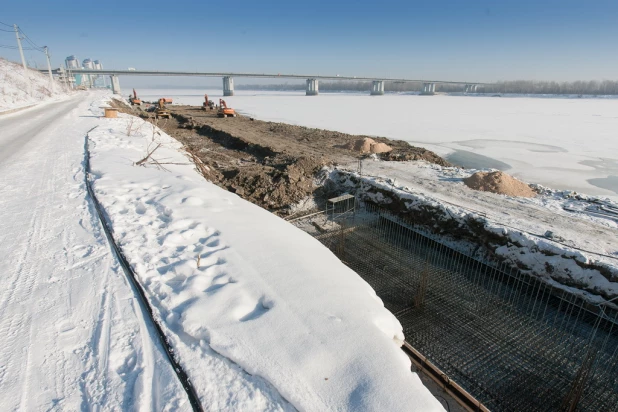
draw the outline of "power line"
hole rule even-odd
[[[27,35],[19,26],[18,29],[22,34],[23,34],[27,41],[28,41],[36,47],[41,48],[41,47],[35,44]]]
[[[0,48],[14,49],[18,49],[18,47],[17,46],[5,45],[0,45]],[[30,48],[23,48],[23,50],[34,50],[36,49]]]
[[[0,24],[10,27],[12,27],[12,25],[1,22],[0,23]]]
[[[7,32],[14,32],[14,30],[9,30],[1,29],[0,27],[0,31]]]
[[[19,27],[18,28],[19,32],[24,36],[25,40],[33,46],[33,48],[37,50],[42,52],[43,50],[43,48],[39,46],[31,40],[23,30]]]

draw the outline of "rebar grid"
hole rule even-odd
[[[454,250],[423,234],[411,222],[366,204],[366,211],[356,214],[353,220],[327,225],[328,231],[315,235],[372,286],[387,308],[392,311],[402,324],[407,341],[462,386],[493,411],[618,411],[618,312],[608,305],[591,305],[578,296],[519,271],[507,263],[497,264],[479,261]],[[307,223],[299,223],[299,227],[308,228]],[[327,219],[325,214],[317,219]]]

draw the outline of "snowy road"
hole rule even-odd
[[[84,135],[99,121],[89,110],[90,99],[80,97],[0,117],[0,260],[2,269],[0,281],[0,410],[167,410],[190,409],[186,396],[159,347],[153,343],[152,332],[131,289],[110,250],[86,194],[83,171]]]

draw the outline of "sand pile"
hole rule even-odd
[[[353,143],[348,143],[345,147],[351,150],[362,153],[384,153],[389,152],[393,149],[388,145],[384,143],[377,142],[370,138],[364,138],[360,139]]]
[[[465,179],[464,182],[467,186],[473,189],[512,196],[527,197],[534,197],[536,194],[527,184],[518,180],[507,174],[500,171],[493,172],[478,172]]]

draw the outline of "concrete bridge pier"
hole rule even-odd
[[[421,95],[434,95],[435,93],[435,83],[424,83],[423,88],[423,92],[422,90]]]
[[[306,96],[314,96],[319,94],[319,84],[317,79],[307,79],[306,82]]]
[[[372,84],[371,95],[384,95],[384,81],[380,80],[374,80]]]
[[[113,94],[116,94],[121,95],[121,91],[119,82],[119,78],[115,75],[111,75],[113,76],[110,76],[112,89]]]
[[[466,84],[464,89],[464,93],[476,93],[478,85],[472,84]]]
[[[234,85],[233,78],[229,76],[225,76],[224,78],[223,76],[223,95],[226,96],[233,96],[234,94]]]

